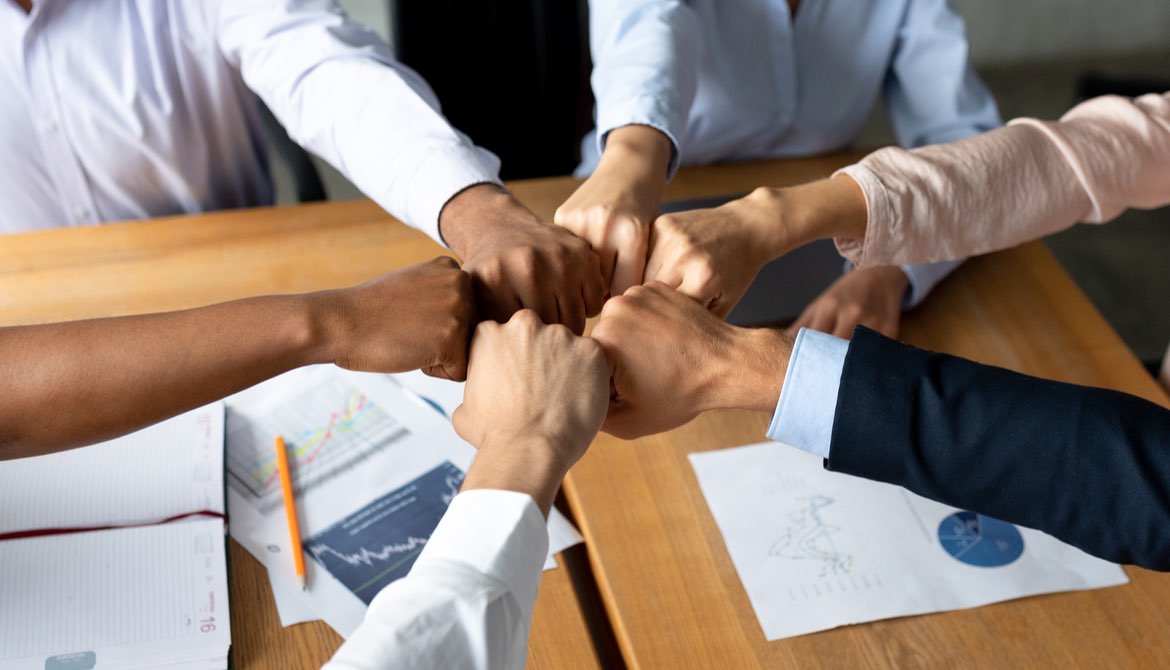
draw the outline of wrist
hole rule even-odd
[[[299,348],[301,365],[336,363],[343,358],[348,350],[346,343],[351,327],[346,316],[344,290],[329,290],[288,297],[295,302],[296,319],[301,325],[297,327],[301,331]]]
[[[782,330],[765,328],[734,328],[726,355],[719,364],[717,374],[721,382],[717,386],[708,409],[735,409],[771,412],[776,406],[792,351],[793,339]]]
[[[864,238],[867,225],[868,213],[864,195],[858,183],[846,174],[793,187],[779,189],[776,195],[782,212],[783,232],[782,253],[812,241],[837,237]]]
[[[670,161],[673,151],[673,145],[666,135],[654,128],[643,125],[629,125],[612,130],[607,134],[605,148],[598,166],[598,171],[620,171],[643,184],[656,186],[660,190],[664,188]]]
[[[463,189],[450,198],[440,211],[439,220],[439,233],[443,241],[463,259],[472,255],[475,242],[490,235],[489,229],[505,218],[485,215],[486,213],[518,206],[512,195],[503,187],[492,183],[481,183]]]
[[[560,451],[549,437],[521,436],[499,441],[488,439],[478,446],[478,452],[464,482],[463,490],[490,489],[514,491],[530,495],[546,516],[561,483],[571,464],[566,462]]]

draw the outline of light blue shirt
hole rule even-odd
[[[943,0],[802,0],[794,20],[786,0],[590,0],[592,83],[597,103],[597,129],[583,142],[583,159],[577,174],[588,175],[596,166],[609,131],[630,124],[648,125],[662,131],[675,145],[669,175],[681,164],[819,154],[847,148],[860,133],[880,95],[883,99],[900,145],[908,147],[958,140],[1002,125],[993,99],[970,65],[963,21]],[[914,306],[958,263],[904,267],[911,283],[907,306]]]
[[[824,458],[828,458],[842,372],[850,341],[802,327],[795,340],[778,403],[766,434],[769,438],[801,449]]]

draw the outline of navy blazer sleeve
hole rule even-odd
[[[1170,410],[1124,393],[1049,381],[903,345],[864,328],[856,329],[843,367],[827,469],[899,485],[924,497],[1046,532],[1103,559],[1170,571]]]

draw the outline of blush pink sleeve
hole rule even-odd
[[[1170,94],[1152,94],[1133,99],[1108,96],[1090,100],[1072,109],[1058,123],[1019,118],[1003,128],[953,143],[913,149],[885,148],[836,173],[851,176],[862,187],[868,208],[868,224],[865,239],[837,238],[838,251],[859,266],[921,263],[960,258],[1005,248],[1059,231],[1079,222],[1104,223],[1128,208],[1150,208],[1170,203]]]

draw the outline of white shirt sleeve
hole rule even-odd
[[[525,667],[528,634],[542,566],[547,555],[548,539],[546,523],[532,498],[523,493],[495,490],[471,490],[456,496],[408,575],[384,588],[373,600],[361,625],[325,666],[327,670],[358,670],[424,668],[496,669]]]
[[[849,341],[806,328],[801,328],[794,343],[777,407],[766,434],[771,439],[789,445],[828,459],[841,377],[848,348]]]
[[[451,127],[440,113],[437,97],[421,77],[396,61],[388,46],[372,30],[347,18],[333,0],[225,0],[219,9],[218,43],[227,60],[238,67],[247,86],[261,97],[295,141],[331,163],[388,212],[442,243],[438,227],[438,214],[449,199],[464,188],[479,183],[499,183],[497,158]]]
[[[597,106],[597,139],[599,153],[603,152],[608,133],[619,127],[636,124],[650,126],[662,132],[670,139],[673,148],[667,176],[671,178],[678,169],[680,140],[686,131],[686,124],[697,86],[698,63],[703,47],[703,40],[697,16],[686,3],[675,0],[590,0],[590,35],[593,69],[591,80]]]

